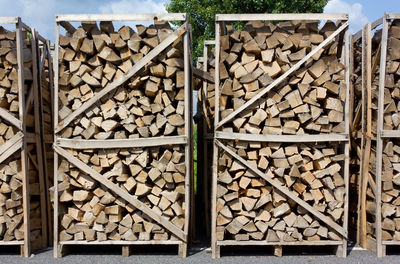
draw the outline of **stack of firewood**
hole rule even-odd
[[[219,158],[219,171],[217,191],[217,240],[266,240],[270,242],[284,241],[289,242],[307,240],[311,241],[322,240],[340,240],[341,238],[327,226],[316,219],[313,215],[267,183],[264,179],[259,177],[249,169],[226,153],[222,152]],[[280,143],[228,143],[236,153],[274,180],[287,187],[290,191],[322,213],[328,215],[331,219],[340,224],[343,220],[345,192],[344,180],[341,174],[343,165],[344,156],[340,151],[341,146],[333,144],[302,144]]]
[[[106,140],[184,135],[185,131],[184,110],[184,78],[183,41],[180,37],[176,42],[162,52],[149,63],[137,74],[114,91],[106,95],[67,126],[58,135],[63,138]],[[147,26],[137,25],[135,31],[128,26],[123,26],[117,32],[111,22],[89,23],[84,22],[74,33],[60,36],[59,77],[59,122],[67,117],[95,95],[99,91],[128,72],[141,59],[173,32],[168,23],[156,21],[154,25]],[[148,216],[90,177],[61,157],[58,172],[60,211],[60,240],[173,240],[178,238]],[[123,149],[68,151],[73,155],[152,209],[156,213],[167,219],[182,230],[185,222],[184,215],[188,205],[185,205],[185,148],[181,145],[160,147]]]
[[[257,134],[298,134],[341,133],[345,131],[344,118],[345,85],[344,80],[344,66],[340,61],[338,53],[338,42],[332,41],[313,56],[298,70],[287,79],[268,93],[264,100],[260,100],[227,124],[235,132]],[[288,70],[337,29],[335,24],[329,20],[320,30],[317,22],[284,22],[274,25],[268,22],[249,22],[242,31],[228,29],[228,35],[221,36],[221,58],[219,67],[221,85],[220,110],[222,119],[237,109],[259,92]]]

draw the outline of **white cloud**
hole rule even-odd
[[[330,0],[324,8],[324,13],[347,13],[349,14],[349,18],[350,32],[354,33],[361,29],[364,25],[368,23],[369,21],[367,16],[363,14],[362,10],[363,6],[359,3],[355,3],[351,5],[341,0]]]

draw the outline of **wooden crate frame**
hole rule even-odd
[[[212,239],[211,244],[212,254],[212,258],[220,258],[220,246],[251,246],[255,245],[266,246],[274,246],[274,255],[282,255],[282,246],[294,245],[299,246],[313,246],[332,245],[337,246],[336,255],[340,257],[347,257],[347,251],[348,205],[349,159],[349,90],[350,76],[349,65],[350,39],[348,31],[348,14],[216,14],[216,29],[216,60],[215,65],[219,65],[220,57],[220,36],[223,35],[224,22],[245,21],[251,21],[314,20],[340,20],[344,23],[332,34],[287,71],[272,82],[272,83],[255,95],[243,105],[221,120],[219,116],[219,97],[220,89],[219,85],[215,85],[215,104],[213,146],[213,168],[212,191]],[[309,135],[268,135],[233,133],[217,131],[221,126],[255,102],[296,70],[317,52],[337,36],[341,33],[343,36],[344,53],[342,53],[343,62],[346,66],[345,81],[347,87],[344,113],[345,117],[345,133],[341,133]],[[223,150],[233,158],[237,160],[247,168],[265,180],[273,187],[279,190],[286,196],[290,198],[323,222],[339,233],[344,238],[337,241],[333,240],[293,242],[241,241],[230,240],[220,241],[216,241],[216,224],[217,220],[216,207],[218,168],[218,155],[219,148]],[[343,152],[345,156],[344,165],[345,197],[344,206],[343,225],[341,226],[336,223],[327,216],[317,211],[307,203],[295,195],[288,189],[278,184],[262,172],[232,151],[224,144],[220,140],[238,140],[258,142],[339,142],[343,143]],[[216,84],[219,84],[219,67],[216,66],[214,79]]]
[[[42,115],[40,111],[40,97],[39,82],[41,77],[39,71],[41,64],[38,58],[39,48],[39,42],[48,42],[35,29],[30,27],[23,22],[20,17],[0,17],[0,24],[15,24],[17,57],[18,65],[18,90],[19,112],[19,118],[14,117],[6,110],[0,108],[0,117],[4,119],[20,130],[16,135],[0,147],[0,162],[2,162],[18,151],[21,151],[21,167],[23,175],[22,185],[23,214],[24,239],[19,241],[0,241],[0,246],[11,245],[17,245],[21,247],[21,256],[25,257],[29,257],[32,251],[30,225],[30,202],[29,179],[29,161],[30,159],[38,173],[40,192],[40,208],[42,217],[41,228],[42,241],[38,248],[46,248],[48,245],[48,216],[46,212],[46,197],[42,194],[46,192],[46,186],[45,182],[46,176],[43,169],[42,129],[41,124]],[[23,40],[22,31],[25,30],[31,34],[32,68],[32,85],[27,97],[25,97],[25,85],[24,70],[20,70],[20,66],[24,64]],[[26,131],[26,125],[27,109],[33,105],[35,129],[35,133],[30,133]],[[32,156],[27,149],[27,143],[36,144],[36,152],[37,160]]]
[[[59,231],[58,210],[58,183],[55,175],[54,180],[54,254],[54,258],[62,257],[64,245],[122,245],[122,256],[130,256],[130,245],[179,245],[179,257],[187,257],[187,245],[189,241],[190,211],[192,180],[193,176],[192,161],[192,98],[190,50],[188,15],[184,13],[171,13],[169,14],[90,14],[68,15],[57,15],[55,21],[56,35],[54,64],[54,85],[55,89],[54,96],[54,123],[54,170],[56,176],[58,170],[58,159],[60,155],[89,176],[144,213],[161,225],[168,231],[176,235],[181,240],[149,241],[86,241],[68,241],[60,242],[58,238]],[[115,89],[133,76],[150,61],[181,36],[183,36],[184,56],[184,106],[185,136],[171,136],[130,139],[90,140],[61,139],[57,134],[73,120],[106,94]],[[58,85],[59,65],[58,61],[59,55],[59,26],[63,27],[67,32],[74,32],[76,28],[69,22],[96,21],[154,21],[152,20],[171,21],[180,21],[184,24],[176,30],[132,67],[128,72],[104,88],[70,115],[59,123],[58,116]],[[148,207],[136,198],[113,183],[67,152],[64,148],[79,149],[100,149],[146,147],[159,146],[164,145],[185,145],[185,164],[186,168],[185,183],[185,218],[184,231],[179,228]]]
[[[400,19],[400,14],[386,14],[382,17],[375,21],[364,26],[362,30],[356,33],[353,37],[354,42],[362,37],[362,102],[362,143],[362,152],[363,154],[360,167],[361,183],[359,207],[358,240],[361,246],[370,250],[376,253],[377,257],[384,257],[386,254],[386,246],[391,245],[400,245],[400,241],[392,240],[382,240],[382,233],[381,199],[382,191],[382,165],[383,139],[400,138],[400,131],[396,130],[384,130],[383,127],[384,103],[383,104],[384,95],[386,68],[387,48],[389,24],[392,19]],[[375,241],[367,237],[366,226],[366,194],[368,186],[374,190],[376,198],[375,225]],[[378,118],[377,123],[377,133],[375,139],[372,130],[372,76],[376,70],[379,58]],[[376,58],[376,61],[372,62],[372,30],[382,25],[382,35],[379,53]],[[376,139],[376,177],[375,181],[367,174],[371,147],[371,141]]]

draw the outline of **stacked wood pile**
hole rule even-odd
[[[216,134],[219,154],[214,161],[218,163],[216,185],[216,242],[215,257],[219,256],[219,246],[228,245],[266,244],[279,246],[292,244],[327,245],[338,245],[337,255],[345,256],[344,234],[347,223],[347,194],[346,171],[347,157],[346,142],[329,142],[328,134],[345,134],[346,120],[345,111],[347,88],[345,77],[346,69],[342,56],[343,42],[331,35],[343,25],[328,21],[320,28],[319,21],[301,21],[288,21],[276,23],[255,21],[248,22],[242,30],[235,30],[230,24],[226,25],[227,33],[220,36],[220,62],[219,67],[220,87],[219,114],[220,125]],[[304,62],[300,67],[281,81],[281,77],[298,63]],[[267,88],[268,93],[249,104],[250,100]],[[308,144],[287,135],[302,135]],[[322,43],[327,45],[318,50],[313,50]],[[260,134],[258,138],[248,134]],[[314,142],[313,135],[319,136]],[[277,250],[275,255],[282,255]]]
[[[185,76],[184,71],[183,37],[179,37],[175,42],[163,51],[129,80],[101,98],[58,133],[58,137],[67,139],[100,140],[141,139],[154,137],[185,136],[184,108],[185,104],[184,89]],[[65,35],[60,35],[59,44],[59,85],[58,96],[59,108],[58,115],[61,122],[108,85],[127,73],[145,56],[173,32],[168,22],[156,21],[150,26],[137,25],[135,30],[126,25],[116,31],[112,22],[101,21],[99,25],[95,22],[82,22],[81,26]],[[179,240],[172,232],[143,212],[143,208],[136,208],[115,193],[69,162],[60,155],[58,167],[59,225],[59,242],[71,241],[151,241]],[[184,229],[186,213],[189,207],[185,202],[185,195],[189,186],[185,186],[186,170],[185,160],[191,157],[185,157],[185,147],[181,145],[165,145],[160,137],[160,147],[93,149],[78,150],[65,149],[71,154],[98,173],[147,206],[161,218],[166,219],[180,230]]]
[[[43,202],[42,197],[44,190],[41,189],[41,183],[44,179],[40,171],[40,152],[34,138],[40,123],[35,121],[36,114],[34,107],[37,102],[33,96],[35,87],[33,75],[36,57],[32,54],[35,47],[32,35],[23,30],[22,34],[23,44],[23,55],[24,61],[23,65],[18,65],[17,54],[16,32],[7,30],[0,26],[0,105],[4,114],[8,114],[15,120],[20,118],[19,113],[21,105],[18,84],[18,69],[22,68],[24,72],[24,89],[26,101],[25,105],[24,122],[27,131],[24,137],[34,139],[28,141],[26,149],[27,157],[21,155],[21,150],[15,136],[22,133],[19,128],[4,118],[0,118],[0,139],[2,151],[0,166],[0,240],[4,243],[15,241],[22,241],[26,249],[25,254],[31,250],[36,250],[47,246],[47,230],[44,221],[47,217],[43,212],[46,206]],[[25,227],[28,221],[30,227],[29,242],[24,240]],[[28,213],[24,211],[25,205],[23,201],[25,195],[29,195],[28,201],[30,209]],[[28,167],[26,176],[22,166],[21,159],[25,159]],[[28,194],[24,192],[23,187],[26,183]],[[24,219],[24,214],[28,215],[29,219]],[[24,184],[25,178],[29,181]],[[8,145],[13,141],[14,145]]]
[[[232,128],[234,132],[256,134],[302,134],[341,133],[345,132],[344,117],[345,88],[344,81],[344,65],[339,61],[338,50],[338,42],[332,42],[318,52],[290,77],[268,93],[267,99],[261,100],[255,105],[243,112],[224,127]],[[316,21],[309,22],[284,22],[274,25],[269,22],[249,22],[243,31],[228,29],[228,35],[221,36],[220,77],[222,84],[220,102],[221,119],[230,114],[288,70],[314,48],[322,42],[339,27],[329,20],[320,30]]]
[[[309,212],[275,189],[264,180],[227,154],[222,152],[219,158],[219,172],[217,192],[217,240],[265,240],[269,242],[281,242],[332,240],[341,240],[342,238],[334,232],[325,224],[319,221]],[[247,160],[268,176],[272,178],[318,210],[318,211],[327,215],[339,224],[343,221],[345,191],[344,180],[341,174],[344,157],[339,144],[303,144],[281,143],[231,143],[228,144],[239,156]]]
[[[112,93],[102,98],[98,105],[94,107],[73,121],[60,135],[64,138],[103,139],[147,138],[146,137],[184,135],[184,96],[183,47],[181,41],[169,48],[145,67],[140,76],[136,76]],[[111,22],[100,22],[100,28],[94,23],[83,23],[72,35],[60,36],[59,98],[60,102],[59,119],[63,120],[84,103],[93,97],[97,92],[128,72],[132,67],[136,63],[168,36],[172,31],[168,23],[160,22],[148,27],[137,26],[137,33],[125,25],[116,32]]]

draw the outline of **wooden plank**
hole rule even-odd
[[[53,214],[53,245],[56,250],[53,250],[53,257],[56,258],[61,257],[62,250],[57,250],[60,249],[59,240],[59,232],[58,227],[59,215],[58,204],[59,206],[58,197],[58,174],[54,173],[53,182],[54,190],[53,201],[54,205]],[[59,37],[55,37],[55,56],[53,57],[54,73],[53,78],[54,76],[54,97],[52,98],[55,102],[53,105],[53,113],[58,113],[58,108],[59,104],[58,97],[58,92],[59,62],[58,64],[59,58]],[[58,154],[54,150],[53,169],[53,173],[58,171]],[[58,121],[58,114],[53,114],[54,119],[53,128],[57,127]],[[55,36],[59,36],[59,27],[58,23],[55,23]],[[53,129],[54,137],[54,143],[57,135]]]
[[[239,133],[225,132],[215,131],[215,138],[219,139],[238,140],[258,142],[326,142],[345,141],[349,141],[349,136],[345,134],[319,134],[311,135],[307,134],[299,135],[284,135],[262,134],[249,134]]]
[[[0,24],[15,24],[19,22],[20,20],[20,18],[18,17],[0,17]]]
[[[23,227],[24,233],[24,242],[23,251],[24,257],[30,257],[30,207],[29,184],[29,173],[27,151],[27,144],[25,140],[22,140],[21,153],[21,160],[22,182],[23,215],[24,221]],[[18,68],[18,86],[19,108],[19,119],[22,125],[22,133],[25,134],[26,133],[25,104],[24,71],[23,67],[24,63],[24,58],[23,45],[24,41],[22,31],[22,26],[21,21],[19,18],[16,28],[16,41]]]
[[[66,148],[79,149],[99,149],[125,148],[148,147],[161,146],[166,145],[170,145],[187,144],[188,140],[187,136],[171,136],[167,137],[160,137],[142,138],[120,139],[96,140],[73,139],[57,138],[55,144],[60,147]]]
[[[191,102],[192,90],[191,81],[192,81],[191,77],[192,61],[189,54],[189,34],[185,34],[183,37],[184,59],[184,118],[185,122],[184,126],[185,136],[187,138],[192,138],[192,132],[191,111],[192,107]],[[192,140],[190,140],[190,143],[185,145],[185,204],[184,235],[189,234],[190,230],[189,231],[191,216],[190,218],[192,208],[191,189],[192,167],[193,162],[192,155],[192,151],[191,144]],[[181,257],[186,257],[187,251],[185,247],[180,253],[179,251]],[[185,22],[186,27],[189,28],[188,19]],[[185,238],[185,242],[187,242]]]
[[[11,123],[11,124],[15,126],[20,130],[22,130],[22,121],[17,119],[17,118],[12,115],[6,110],[2,108],[0,108],[0,117]]]
[[[383,257],[382,234],[381,198],[382,176],[382,159],[383,141],[381,136],[383,128],[383,122],[384,100],[385,79],[386,57],[387,50],[388,30],[388,22],[386,19],[383,23],[382,33],[381,48],[380,66],[379,73],[379,80],[378,103],[378,113],[377,132],[376,155],[376,207],[375,226],[377,246],[377,257]]]
[[[348,27],[348,22],[346,22],[310,52],[293,66],[287,71],[275,80],[269,85],[258,93],[244,104],[230,114],[218,123],[216,129],[220,127],[245,109],[247,108],[255,102],[262,97],[269,91],[283,81],[286,80],[289,75],[300,68],[300,66],[304,63],[321,49],[341,32]],[[215,104],[217,104],[219,99],[215,98]],[[215,72],[217,72],[218,66]],[[215,78],[217,84],[217,78]],[[217,97],[217,92],[216,95]]]
[[[12,138],[7,141],[2,145],[0,147],[0,155],[2,154],[19,141],[24,137],[22,133],[23,132],[17,132]]]
[[[102,175],[97,172],[81,161],[65,150],[57,146],[54,146],[54,150],[85,173],[89,175],[94,179],[109,189],[117,195],[126,201],[139,210],[140,210],[152,219],[158,223],[163,226],[169,231],[176,235],[177,237],[186,242],[187,240],[187,234],[175,225],[173,224],[166,218],[154,211],[149,207],[135,197],[112,182]]]
[[[211,74],[205,71],[200,70],[194,67],[192,68],[194,76],[198,78],[203,81],[211,83],[214,83],[214,79],[211,75]]]
[[[110,240],[106,241],[61,241],[60,244],[63,245],[177,245],[182,244],[182,241],[176,240],[157,240],[141,241],[137,241],[117,240]]]
[[[289,13],[284,14],[216,14],[216,21],[248,21],[263,20],[267,21],[276,20],[348,20],[348,14],[334,14],[312,13],[303,14]]]
[[[220,147],[227,153],[259,176],[266,180],[268,183],[298,204],[308,211],[337,232],[345,239],[347,238],[347,230],[346,230],[335,222],[328,216],[324,215],[306,202],[300,198],[291,191],[286,187],[281,185],[276,181],[262,172],[254,166],[245,160],[223,144],[216,139],[216,144]]]
[[[24,241],[0,241],[0,246],[15,245],[23,245],[24,243]]]
[[[13,145],[5,151],[0,155],[0,163],[4,161],[4,160],[8,158],[14,153],[22,147],[23,143],[22,137]]]
[[[400,13],[388,13],[383,16],[387,19],[400,19]]]
[[[215,45],[215,40],[205,40],[204,43],[204,45],[210,46],[211,45]]]
[[[73,34],[76,30],[74,26],[68,22],[66,21],[60,21],[59,23],[69,34]],[[56,35],[56,38],[58,38],[58,35]]]
[[[362,169],[362,173],[360,176],[362,180],[361,179],[360,194],[361,192],[360,199],[360,212],[359,216],[360,220],[359,228],[360,244],[363,248],[367,248],[367,229],[366,231],[367,226],[366,203],[366,198],[367,192],[368,182],[365,176],[365,173],[369,174],[368,172],[369,162],[371,147],[371,139],[367,138],[365,149],[362,153],[363,153],[363,157],[362,162],[360,166]]]
[[[383,240],[382,243],[384,245],[400,245],[400,241],[396,240]]]
[[[400,136],[400,130],[382,130],[380,134],[380,137],[383,138],[399,138]]]
[[[149,13],[147,14],[76,14],[56,15],[56,22],[65,21],[75,22],[88,21],[150,21],[154,20],[165,21],[184,21],[188,18],[186,13]]]
[[[71,114],[59,123],[55,130],[56,133],[60,132],[64,128],[73,120],[82,113],[90,107],[97,101],[105,95],[120,86],[128,80],[161,52],[182,35],[186,32],[186,24],[184,24],[170,35],[163,41],[157,46],[153,49],[137,63],[130,69],[128,73],[122,76],[108,85],[89,100],[87,101]]]
[[[259,241],[243,241],[229,240],[226,240],[222,241],[217,241],[217,244],[221,246],[228,246],[232,245],[233,246],[271,246],[275,245],[290,246],[315,246],[334,245],[340,245],[344,242],[340,241],[331,240],[309,241],[299,241],[291,242],[281,241],[277,242]]]

